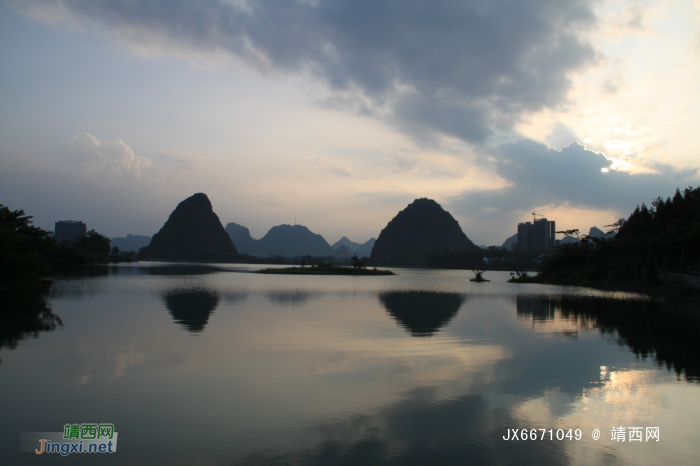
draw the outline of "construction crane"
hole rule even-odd
[[[532,212],[533,218],[533,224],[536,219],[536,216],[543,217],[545,216],[543,215],[535,213],[537,212]]]

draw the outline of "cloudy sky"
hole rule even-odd
[[[344,235],[359,243],[376,236],[392,217],[417,197],[434,198],[456,217],[466,234],[478,244],[499,245],[536,211],[556,221],[558,229],[601,227],[629,214],[637,204],[673,194],[676,188],[700,185],[700,0],[637,1],[541,0],[175,0],[82,0],[0,1],[0,203],[35,216],[36,225],[52,231],[55,220],[80,219],[107,236],[156,233],[177,203],[196,192],[206,192],[222,222],[242,223],[258,239],[276,224],[300,222],[332,243]]]

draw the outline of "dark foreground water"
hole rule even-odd
[[[340,465],[597,464],[700,465],[700,312],[691,305],[663,305],[626,293],[604,293],[584,288],[507,284],[508,273],[486,272],[491,283],[470,283],[471,271],[397,270],[398,277],[323,277],[250,274],[253,266],[163,266],[149,264],[99,267],[61,276],[44,289],[13,289],[2,292],[0,334],[0,464],[241,465]],[[40,455],[20,452],[20,432],[63,432],[64,424],[113,423],[119,436],[116,454]],[[593,429],[600,429],[600,439],[594,440]],[[658,438],[646,439],[657,428]]]

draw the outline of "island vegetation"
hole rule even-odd
[[[378,269],[376,268],[369,269],[365,267],[366,260],[361,260],[354,255],[352,267],[340,266],[327,263],[317,265],[306,266],[303,264],[299,267],[275,268],[262,269],[255,273],[268,274],[310,275],[350,275],[357,276],[380,275],[397,275],[389,270]]]
[[[485,272],[485,270],[475,269],[476,270],[472,270],[475,274],[475,278],[470,279],[470,281],[475,282],[491,282],[483,277],[483,275]]]

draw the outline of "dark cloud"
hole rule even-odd
[[[485,141],[494,128],[509,130],[523,115],[562,103],[570,86],[569,74],[596,59],[596,50],[579,35],[596,23],[592,0],[556,1],[490,0],[367,0],[303,1],[283,0],[227,2],[212,0],[189,1],[181,0],[107,1],[55,0],[20,4],[16,7],[42,18],[68,19],[105,26],[121,40],[132,45],[208,53],[223,51],[263,70],[287,73],[308,72],[327,84],[333,93],[356,95],[360,112],[380,116],[413,136],[426,139],[435,134],[446,134],[477,143]]]
[[[531,140],[521,140],[516,143],[501,145],[494,152],[496,173],[512,185],[498,190],[467,191],[450,202],[451,208],[464,215],[475,217],[494,218],[544,205],[569,205],[573,207],[597,209],[611,209],[630,213],[640,202],[649,202],[659,196],[672,196],[676,188],[698,183],[698,169],[677,170],[667,165],[657,164],[652,167],[657,172],[632,174],[622,171],[610,170],[604,173],[602,169],[611,167],[612,162],[601,153],[588,150],[581,144],[574,142],[558,151],[549,148],[545,145]]]

